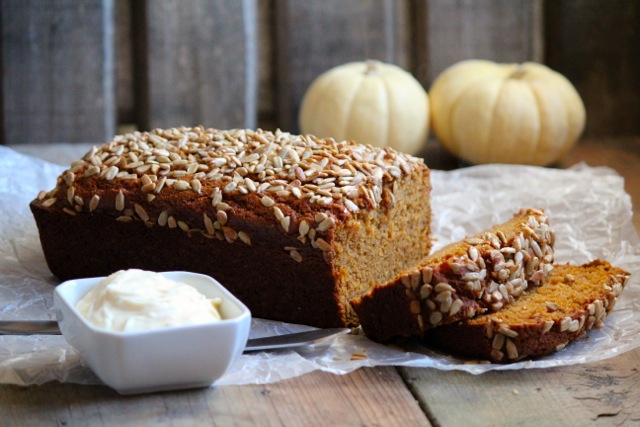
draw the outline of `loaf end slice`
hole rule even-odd
[[[386,341],[392,338],[422,336],[428,329],[485,313],[497,311],[513,302],[529,287],[543,284],[552,267],[554,252],[555,233],[549,228],[548,215],[541,209],[523,209],[507,222],[447,246],[423,260],[419,265],[374,288],[351,302],[360,320],[364,332],[371,340]]]
[[[474,358],[500,363],[507,363],[549,354],[561,349],[584,334],[589,328],[602,328],[606,317],[612,310],[630,275],[627,271],[614,267],[606,261],[596,260],[582,266],[556,265],[544,286],[530,289],[517,301],[494,313],[482,315],[470,320],[444,326],[429,331],[425,337],[425,341],[447,351]]]

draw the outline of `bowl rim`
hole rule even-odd
[[[84,327],[99,335],[121,337],[137,337],[143,335],[159,335],[189,330],[208,329],[214,327],[222,327],[226,325],[241,322],[247,317],[251,317],[251,313],[247,306],[236,297],[218,281],[214,278],[204,274],[186,271],[174,270],[156,273],[163,275],[184,275],[202,278],[221,291],[223,300],[229,301],[240,309],[240,314],[233,317],[204,322],[170,326],[164,326],[147,330],[117,331],[93,325],[78,311],[76,304],[81,299],[92,289],[108,276],[81,278],[67,280],[57,285],[54,291],[54,308],[58,317],[57,301],[65,305]],[[88,287],[75,298],[69,296],[70,289],[83,285]],[[86,282],[96,282],[90,286]],[[189,282],[185,284],[192,286]],[[62,320],[58,318],[58,323]]]

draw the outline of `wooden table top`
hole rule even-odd
[[[463,372],[416,368],[364,368],[342,376],[317,371],[292,379],[266,385],[229,386],[124,397],[106,387],[53,383],[29,387],[0,385],[0,426],[97,425],[137,426],[149,424],[190,426],[195,425],[258,425],[262,426],[291,425],[344,425],[479,426],[508,425],[531,426],[640,425],[640,348],[600,362],[557,368],[491,372],[475,376]],[[625,178],[626,188],[634,203],[634,226],[640,231],[640,142],[638,137],[581,142],[559,165],[565,167],[583,161],[593,166],[604,165],[614,168]]]

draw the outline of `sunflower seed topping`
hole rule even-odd
[[[138,215],[143,221],[148,221],[150,218],[146,211],[145,210],[142,206],[136,203],[134,206],[135,211]]]
[[[507,338],[506,341],[505,346],[508,358],[511,359],[517,359],[519,355],[518,352],[517,348],[515,344],[512,340]]]
[[[275,203],[275,201],[269,197],[267,196],[263,196],[261,200],[262,204],[266,207],[270,207],[274,205]]]
[[[306,236],[310,229],[309,223],[305,220],[302,220],[299,225],[299,235],[302,237]]]
[[[207,233],[214,235],[215,233],[215,229],[213,223],[213,222],[210,218],[205,212],[203,215],[203,220]],[[160,222],[159,219],[158,222]]]
[[[329,251],[331,248],[330,244],[323,239],[321,238],[317,238],[316,240],[315,238],[315,243],[319,249],[320,249],[323,251]]]
[[[217,221],[222,225],[224,226],[227,222],[228,221],[228,217],[227,213],[223,210],[218,210],[216,214]]]
[[[116,210],[120,211],[124,210],[125,204],[125,197],[122,191],[123,190],[119,190],[115,200],[115,206]]]
[[[239,231],[238,234],[238,238],[244,243],[248,245],[250,245],[252,244],[250,236],[245,232],[243,231]]]
[[[89,211],[92,212],[97,208],[99,204],[100,198],[97,194],[94,194],[90,200],[89,205]]]
[[[568,317],[563,318],[560,324],[560,331],[563,332],[569,330],[571,326],[572,322],[572,321],[571,317],[566,316]]]
[[[316,230],[322,232],[327,230],[335,226],[335,221],[332,217],[328,217],[324,219],[323,219],[317,227]]]
[[[180,191],[184,191],[188,190],[192,188],[189,182],[180,180],[176,180],[178,181],[174,181],[172,187],[177,190]]]
[[[89,212],[94,212],[102,200],[113,200],[113,190],[118,185],[104,181],[127,181],[115,195],[115,203],[109,207],[124,213],[127,198],[132,214],[146,222],[153,220],[162,226],[203,233],[231,241],[240,238],[229,231],[225,221],[217,217],[220,211],[229,211],[219,206],[223,199],[241,211],[259,201],[263,206],[273,209],[273,218],[285,231],[295,227],[301,242],[326,251],[331,245],[314,234],[325,232],[336,226],[338,215],[354,215],[362,209],[374,209],[384,203],[393,204],[397,187],[394,183],[424,166],[423,160],[386,148],[380,148],[343,141],[290,134],[282,131],[270,132],[244,129],[220,130],[200,126],[163,129],[119,135],[101,147],[94,147],[62,176],[58,184],[70,205],[69,209],[81,211],[86,202]],[[216,218],[204,216],[198,230],[168,214],[166,200],[177,191],[188,193],[187,200],[196,204],[199,197],[211,197],[211,206],[216,208]],[[93,194],[83,199],[74,194],[74,186],[82,185],[81,181],[88,178],[95,187]],[[311,205],[312,211],[322,213],[315,223],[294,209],[301,204]],[[56,202],[52,192],[41,197],[43,207],[53,206]],[[157,209],[163,209],[156,220],[150,216]],[[121,215],[120,222],[133,219],[133,215]],[[135,192],[135,185],[145,197]],[[288,209],[295,202],[293,212]],[[149,207],[153,201],[154,210]]]
[[[42,206],[46,208],[53,206],[56,202],[57,199],[54,197],[52,197],[47,199],[42,202]]]

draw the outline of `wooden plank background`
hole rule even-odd
[[[59,1],[45,2],[37,0],[3,0],[0,8],[1,44],[1,73],[0,77],[2,122],[0,139],[2,143],[19,143],[59,141],[82,142],[103,140],[112,136],[116,128],[115,117],[114,68],[114,17],[112,0],[87,0],[80,2]]]
[[[303,93],[315,76],[343,62],[374,58],[399,65],[412,72],[427,90],[439,72],[457,61],[468,58],[484,58],[502,62],[539,61],[565,74],[574,84],[585,102],[588,120],[585,137],[640,136],[640,28],[640,3],[632,0],[336,0],[142,0],[50,0],[2,0],[0,12],[2,72],[0,76],[0,143],[11,144],[70,141],[101,142],[120,132],[131,129],[200,124],[222,128],[246,126],[296,131],[298,110]]]

